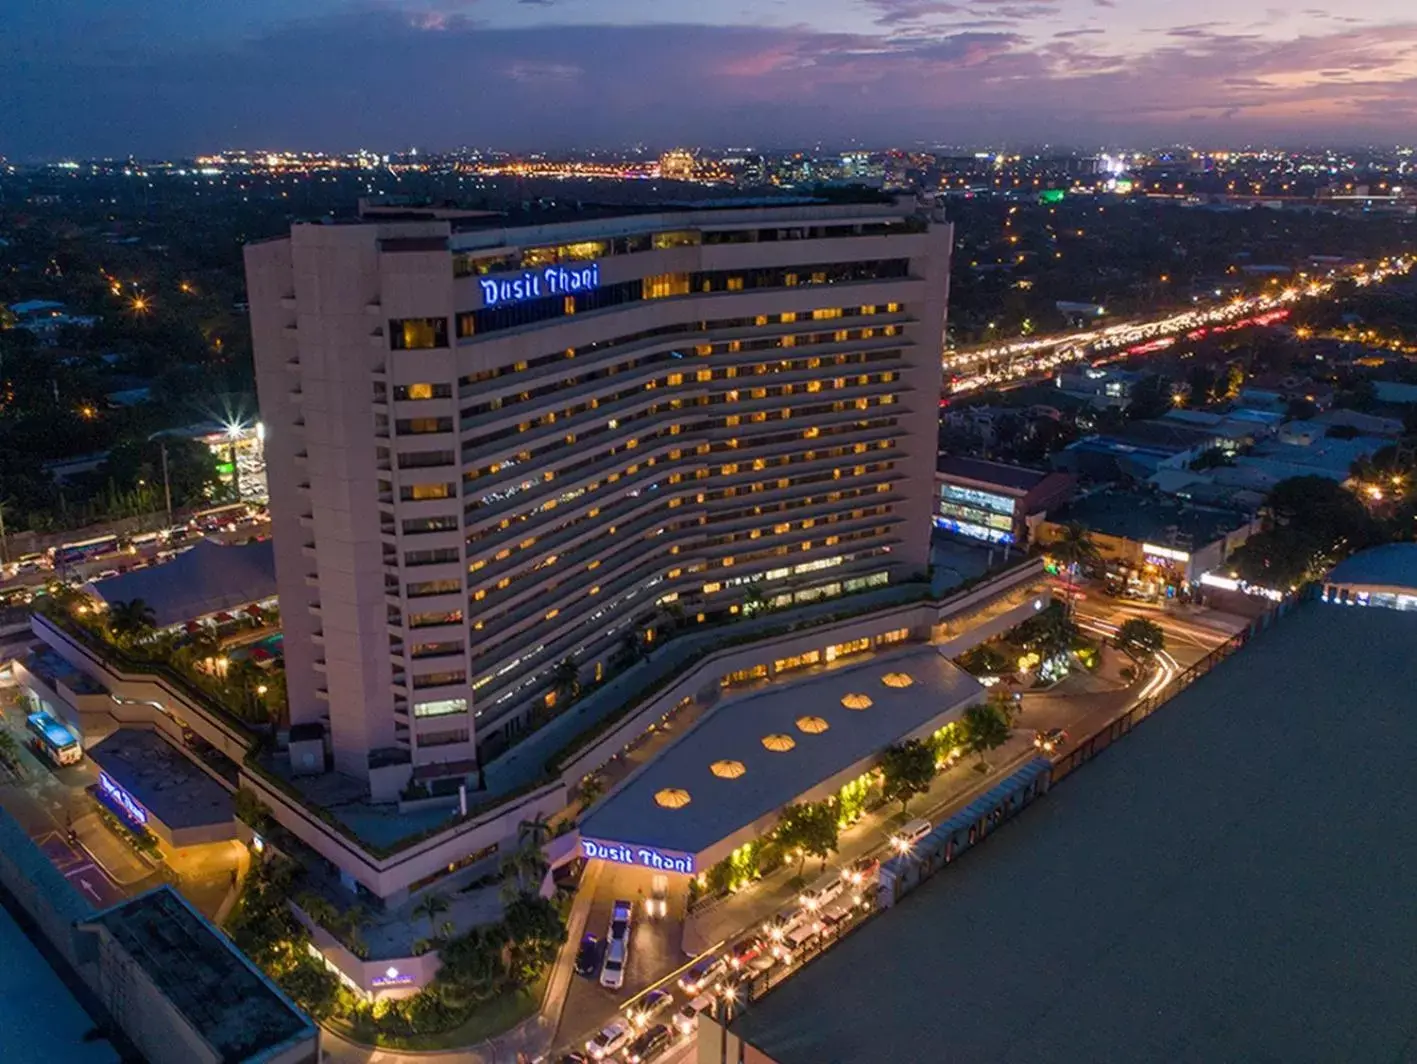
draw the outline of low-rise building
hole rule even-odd
[[[1075,500],[1036,525],[1037,540],[1045,545],[1061,537],[1065,526],[1075,522],[1087,528],[1105,563],[1109,578],[1154,593],[1169,593],[1190,587],[1205,573],[1216,568],[1261,526],[1255,516],[1233,510],[1192,504],[1184,500],[1149,492],[1117,490],[1098,491]]]
[[[79,925],[81,954],[87,952],[81,938],[92,935],[98,976],[95,987],[102,1004],[152,1064],[312,1064],[319,1059],[319,1029],[225,937],[173,890],[164,886],[115,906]]]
[[[943,455],[938,460],[936,473],[937,505],[934,522],[937,527],[968,537],[994,543],[1024,544],[1028,536],[1028,519],[1066,501],[1074,490],[1075,480],[1071,475],[967,457]]]

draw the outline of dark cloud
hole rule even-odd
[[[1068,39],[1096,35],[1103,35],[1106,31],[1096,28],[1081,28],[1057,32],[1053,34],[1053,38],[1064,39]]]

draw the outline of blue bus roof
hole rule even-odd
[[[47,712],[41,711],[28,716],[27,721],[32,727],[41,733],[46,740],[57,749],[63,749],[78,744],[79,740],[68,727]]]

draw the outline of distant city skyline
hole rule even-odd
[[[654,145],[926,144],[1012,143],[1392,143],[1417,129],[1417,22],[1400,0],[1351,0],[1340,11],[1203,0],[1179,8],[1162,0],[780,0],[753,6],[692,4],[686,0],[170,0],[152,0],[138,13],[117,11],[103,0],[22,0],[0,44],[0,74],[11,93],[0,153],[18,160],[112,155],[183,156],[235,145],[335,151],[414,144],[436,150],[468,144],[557,151],[645,142]]]

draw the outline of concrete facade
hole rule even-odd
[[[362,779],[393,763],[417,778],[464,775],[516,743],[554,710],[556,666],[569,658],[587,679],[599,674],[628,633],[653,637],[660,607],[673,603],[689,619],[733,613],[749,590],[787,606],[922,572],[927,562],[951,227],[911,202],[689,210],[498,229],[468,218],[370,221],[355,225],[295,225],[290,236],[246,249],[257,380],[264,420],[292,723],[324,724],[338,771]]]

